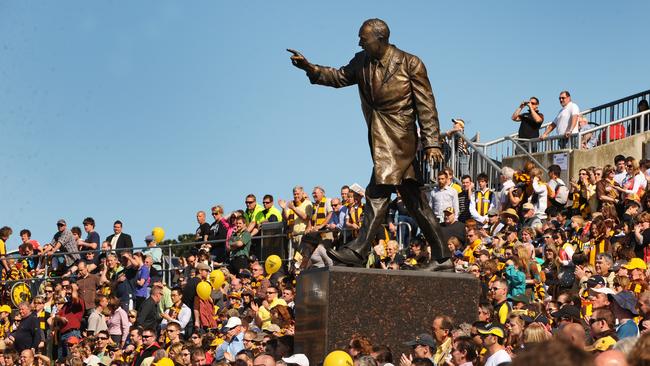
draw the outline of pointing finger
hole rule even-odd
[[[297,51],[293,49],[285,49],[289,52],[292,53],[296,56],[301,56],[300,52]]]

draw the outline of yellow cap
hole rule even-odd
[[[162,358],[156,362],[155,362],[151,365],[158,366],[174,366],[174,361],[167,357],[164,357]]]
[[[646,264],[641,258],[636,257],[629,260],[628,264],[627,264],[623,266],[624,268],[629,270],[638,269],[646,270],[647,269],[647,265]]]

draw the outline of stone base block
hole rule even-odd
[[[384,344],[390,346],[397,365],[400,353],[410,353],[410,348],[401,344],[421,333],[431,333],[432,319],[439,314],[449,315],[456,323],[476,321],[480,289],[478,280],[469,275],[450,273],[436,273],[420,271],[400,271],[338,267],[306,270],[298,278],[296,300],[296,339],[295,352],[306,354],[314,365],[322,361],[327,354],[336,349],[346,350],[349,340],[353,333],[359,333],[369,338],[374,345]]]

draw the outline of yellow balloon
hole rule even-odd
[[[224,282],[225,278],[223,272],[220,270],[214,270],[209,274],[209,279],[211,284],[214,289],[218,289],[221,288]]]
[[[271,275],[277,272],[281,267],[282,262],[279,256],[275,255],[271,255],[266,259],[265,264],[265,269],[268,275]]]
[[[207,282],[206,281],[202,281],[197,285],[196,290],[197,294],[201,300],[206,300],[210,299],[210,294],[211,296],[212,289],[211,285]]]
[[[323,363],[323,366],[353,366],[353,360],[349,354],[341,350],[336,350],[329,353],[326,357]]]
[[[155,241],[158,243],[162,242],[164,240],[165,232],[161,227],[156,227],[152,230],[152,234],[153,236]]]

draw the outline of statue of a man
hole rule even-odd
[[[389,29],[386,23],[379,19],[369,19],[364,22],[359,31],[359,45],[363,50],[355,55],[349,63],[339,69],[311,64],[300,52],[289,49],[293,65],[305,71],[312,83],[339,88],[356,84],[359,90],[363,112],[368,128],[368,139],[374,166],[371,178],[366,190],[366,203],[362,227],[357,238],[338,250],[329,250],[328,254],[338,262],[349,265],[365,265],[370,248],[370,243],[385,222],[391,194],[396,189],[400,194],[406,207],[415,219],[431,247],[432,259],[429,269],[436,270],[449,267],[451,255],[442,239],[440,228],[417,179],[415,159],[418,142],[416,120],[420,128],[420,138],[428,160],[438,162],[443,160],[440,145],[438,116],[432,91],[425,67],[420,59],[401,50],[389,43]]]

